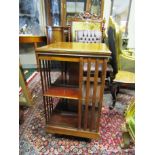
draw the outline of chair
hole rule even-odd
[[[102,43],[102,32],[98,30],[79,30],[77,31],[76,32],[76,41],[75,39],[76,42],[89,43]]]
[[[130,143],[131,142],[135,143],[135,99],[133,98],[129,103],[129,104],[125,112],[125,122],[122,127],[122,133],[123,131],[122,135],[123,139],[122,143],[121,147],[122,145],[122,148],[129,147]]]
[[[97,43],[95,42],[102,43],[104,40],[104,26],[105,20],[104,20],[97,16],[95,16],[87,12],[82,13],[84,14],[80,14],[76,17],[69,21],[70,25],[70,33],[69,31],[70,38],[69,36],[71,42],[81,42],[88,43],[86,42]]]
[[[103,43],[104,41],[105,36],[104,31],[105,30],[104,26],[105,20],[104,20],[99,17],[93,15],[87,12],[83,12],[85,13],[80,14],[71,20],[69,21],[70,25],[69,34],[69,41],[74,42],[91,43]],[[95,70],[95,66],[93,62],[91,65],[91,74],[93,77]],[[84,63],[84,75],[86,75],[87,69],[87,63]],[[99,66],[99,73],[101,70],[101,66]]]
[[[110,16],[109,20],[108,31],[108,44],[109,48],[112,53],[112,58],[109,63],[110,63],[113,69],[113,73],[112,71],[110,75],[110,80],[109,85],[110,89],[113,99],[113,103],[110,109],[113,109],[115,105],[116,101],[116,97],[119,91],[119,89],[121,85],[134,86],[135,82],[135,74],[131,72],[123,70],[120,69],[120,62],[121,48],[120,43],[121,41],[120,30],[118,26]]]

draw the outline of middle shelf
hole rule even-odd
[[[46,92],[42,95],[50,97],[55,97],[69,99],[80,99],[80,93],[79,88],[75,88],[63,87],[56,87],[54,86],[50,88],[46,91],[44,91]]]

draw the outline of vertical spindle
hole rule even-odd
[[[78,112],[78,127],[80,130],[81,126],[82,112],[82,90],[83,76],[83,58],[80,58],[80,62],[79,73],[79,93],[80,91],[79,97]]]
[[[87,75],[86,90],[86,95],[85,99],[86,97],[85,102],[85,109],[84,124],[84,128],[86,131],[88,124],[88,120],[89,116],[88,118],[89,113],[88,109],[89,101],[89,96],[90,92],[89,94],[90,90],[90,76],[91,64],[91,60],[92,59],[88,58],[87,71]]]
[[[93,83],[94,81],[93,88],[93,92],[92,105],[91,120],[91,125],[90,129],[91,131],[94,127],[96,123],[95,109],[96,101],[97,90],[98,78],[98,72],[99,64],[99,60],[97,59],[95,63],[95,72],[94,79]]]
[[[101,114],[102,105],[103,99],[104,88],[106,75],[107,62],[108,61],[104,59],[102,65],[101,81],[100,94],[99,99],[98,110],[99,108],[98,112],[97,127],[97,131],[99,131],[100,118]]]

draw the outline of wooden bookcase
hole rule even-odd
[[[109,51],[105,44],[100,44],[78,43],[61,42],[55,43],[36,49],[36,52],[39,64],[42,85],[43,95],[43,100],[45,113],[46,123],[46,132],[51,133],[61,134],[89,138],[99,138],[99,128],[101,111],[102,107],[104,88],[105,79],[106,73],[107,60],[110,55]],[[61,66],[59,72],[61,73],[59,77],[53,82],[52,81],[51,73],[53,69],[51,65],[52,61],[56,61],[60,62]],[[87,64],[87,74],[85,78],[83,72],[83,67],[86,62]],[[56,104],[52,101],[55,97],[59,98],[59,102]],[[95,65],[95,72],[91,74],[91,69],[92,65]],[[99,65],[102,68],[99,72]]]

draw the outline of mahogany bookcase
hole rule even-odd
[[[103,106],[103,98],[105,81],[106,73],[107,61],[111,53],[106,45],[102,43],[88,43],[66,42],[59,42],[51,44],[36,49],[36,53],[39,64],[39,68],[41,77],[42,88],[43,94],[43,100],[44,108],[46,123],[46,132],[51,133],[76,136],[87,138],[99,138],[99,126],[100,122],[101,110]],[[59,64],[66,64],[64,65],[60,65],[60,75],[54,82],[52,79],[52,73],[54,69],[52,66],[52,61],[62,62]],[[86,62],[87,66],[87,73],[85,76],[83,73],[83,67]],[[56,104],[52,101],[55,97],[59,98],[59,102]],[[91,67],[95,67],[95,71],[92,75],[91,71]]]

